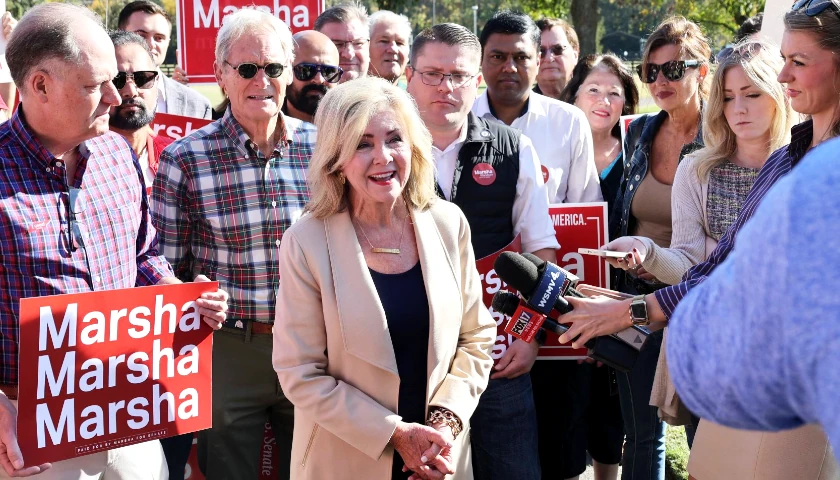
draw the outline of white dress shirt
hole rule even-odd
[[[166,95],[164,83],[163,78],[164,74],[159,68],[158,72],[158,76],[156,82],[157,94],[158,92],[157,101],[157,113],[167,113],[166,99]]]
[[[510,126],[519,130],[531,140],[544,170],[541,171],[548,174],[546,185],[550,203],[569,203],[602,201],[598,172],[595,164],[591,131],[584,113],[575,106],[536,93],[531,91],[526,112],[515,120]],[[483,118],[503,123],[491,114],[487,90],[476,101],[472,109],[473,113]]]
[[[526,135],[520,135],[519,144],[519,174],[516,185],[516,194],[512,211],[512,220],[514,237],[521,233],[522,248],[524,252],[532,252],[546,248],[558,249],[560,246],[556,239],[554,227],[548,212],[548,199],[541,174],[537,173],[539,169],[538,156],[531,141]],[[442,151],[436,147],[432,147],[433,158],[435,163],[438,183],[447,200],[451,199],[452,186],[459,153],[467,138],[467,124],[465,123],[458,138]]]

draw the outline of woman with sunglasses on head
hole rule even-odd
[[[710,254],[725,231],[736,217],[761,168],[771,153],[789,142],[793,115],[785,89],[776,79],[783,65],[774,47],[755,41],[746,41],[731,48],[720,61],[711,83],[711,89],[704,113],[703,128],[705,148],[685,158],[678,168],[673,188],[673,233],[670,248],[661,248],[648,238],[631,236],[618,238],[604,247],[609,250],[633,252],[626,262],[606,259],[614,267],[633,271],[638,265],[668,284],[678,283],[687,270]],[[827,452],[826,438],[818,427],[808,427],[788,432],[767,434],[735,430],[701,420],[691,451],[689,473],[697,480],[733,480],[745,478],[778,479],[797,478],[810,468],[836,472],[836,461]],[[660,354],[650,405],[659,407],[660,417],[672,425],[682,425],[692,421],[668,378],[664,348]],[[788,452],[777,456],[771,452]]]
[[[610,236],[638,235],[653,239],[659,246],[668,247],[671,239],[671,189],[678,164],[684,156],[702,147],[702,138],[700,126],[702,102],[709,88],[703,83],[710,68],[706,62],[712,53],[708,43],[698,26],[682,17],[673,17],[664,21],[648,38],[639,71],[641,80],[646,83],[656,105],[662,109],[659,113],[642,116],[631,123],[626,134],[621,182],[610,218]],[[622,464],[622,478],[663,480],[665,455],[664,425],[657,416],[657,409],[648,405],[662,337],[662,333],[654,333],[647,341],[631,371],[617,375],[626,442]],[[630,294],[648,293],[664,285],[642,269],[632,274],[619,270],[616,280],[617,290]]]
[[[785,16],[785,28],[781,49],[784,65],[777,80],[785,85],[794,111],[808,115],[810,119],[791,128],[791,143],[770,155],[758,175],[737,216],[706,260],[690,268],[679,284],[663,288],[653,293],[622,301],[569,299],[575,310],[564,316],[564,320],[573,324],[561,340],[576,338],[574,344],[582,344],[594,337],[614,333],[631,325],[649,325],[655,329],[665,326],[684,296],[703,281],[728,257],[734,246],[736,237],[744,225],[754,214],[759,204],[774,184],[791,171],[811,148],[830,138],[840,135],[840,33],[840,6],[834,2],[822,0],[799,0]],[[691,343],[672,338],[668,348],[669,363],[691,365],[696,372],[705,374],[704,382],[709,384],[718,377],[700,369],[708,368],[711,356],[722,346]],[[716,404],[715,411],[719,417],[733,418],[718,405],[730,399],[717,397],[718,391],[693,389],[691,393],[696,405],[702,396],[704,402]],[[695,315],[709,316],[722,314],[720,305],[697,305],[691,298],[685,308]],[[678,369],[671,368],[670,373],[678,386],[686,367]],[[809,478],[800,472],[787,478]],[[739,309],[740,303],[728,304],[728,309]],[[681,380],[690,385],[691,376]]]

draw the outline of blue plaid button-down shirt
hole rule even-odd
[[[203,274],[216,281],[230,294],[227,327],[234,327],[238,321],[274,322],[276,291],[279,281],[278,254],[282,236],[286,229],[301,216],[309,197],[306,175],[316,136],[314,125],[280,114],[279,120],[285,127],[285,135],[278,143],[270,157],[265,157],[256,147],[228,109],[223,118],[174,143],[161,154],[159,169],[152,188],[152,215],[160,237],[161,251],[174,267],[176,275],[183,280],[192,280],[195,275]]]
[[[155,231],[151,224],[141,168],[128,143],[117,134],[109,133],[83,142],[79,147],[79,162],[74,179],[65,180],[65,165],[45,149],[27,125],[20,107],[9,121],[0,126],[0,362],[0,384],[17,384],[19,302],[21,298],[84,292],[154,285],[163,277],[172,275],[172,270],[164,258],[158,254]],[[68,235],[69,187],[80,188],[74,207],[76,221],[86,249],[73,248],[73,237]]]

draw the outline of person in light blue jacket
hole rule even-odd
[[[681,397],[690,409],[701,417],[721,424],[742,429],[779,430],[819,421],[836,449],[840,443],[840,298],[837,289],[837,265],[833,260],[840,249],[840,171],[837,167],[840,138],[823,143],[812,152],[793,171],[770,190],[753,217],[738,235],[734,249],[725,262],[681,301],[671,320],[667,353],[671,375]]]

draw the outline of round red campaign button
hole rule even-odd
[[[546,167],[541,165],[541,170],[544,182],[546,184],[549,178],[549,171]]]
[[[472,172],[473,177],[475,181],[481,185],[488,186],[495,182],[496,174],[495,170],[491,165],[484,163],[478,163],[474,168]]]

